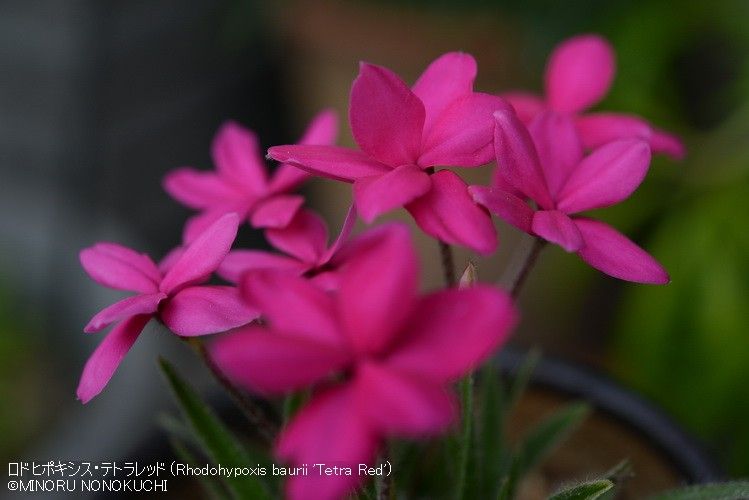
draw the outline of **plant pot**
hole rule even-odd
[[[521,399],[508,424],[507,432],[511,442],[518,440],[535,423],[566,403],[575,400],[584,400],[593,406],[593,412],[549,458],[523,480],[518,491],[518,498],[527,499],[544,498],[565,483],[585,479],[604,472],[624,459],[630,459],[635,475],[626,482],[618,499],[639,499],[680,485],[706,482],[724,479],[722,471],[700,445],[660,410],[639,396],[623,388],[600,373],[557,359],[545,357],[540,361],[533,374],[529,388]],[[499,370],[504,377],[513,378],[528,353],[514,348],[505,348],[499,356]]]

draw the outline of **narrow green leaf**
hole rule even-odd
[[[217,477],[199,475],[198,480],[205,491],[209,498],[216,500],[228,500],[230,497],[220,481]],[[177,457],[182,461],[193,466],[200,466],[196,458],[183,442],[176,438],[172,437],[169,441]]]
[[[615,487],[619,488],[626,481],[634,476],[632,465],[628,459],[624,459],[613,467],[604,473],[600,479],[608,479],[614,483]]]
[[[519,448],[517,457],[519,477],[521,477],[537,465],[563,441],[582,421],[590,413],[590,407],[584,403],[572,403],[545,419],[530,431]]]
[[[356,500],[377,500],[377,488],[375,484],[378,478],[376,476],[375,480],[371,481],[365,484],[355,496]]]
[[[499,491],[497,495],[497,500],[509,500],[514,498],[519,475],[519,463],[516,456],[510,461],[509,469],[506,476],[502,480]]]
[[[514,487],[510,484],[511,482],[509,476],[503,478],[501,482],[499,490],[497,496],[497,500],[508,500],[513,497],[512,489],[513,491]]]
[[[251,463],[246,451],[238,443],[237,439],[224,425],[210,408],[203,402],[195,391],[181,379],[171,364],[160,357],[159,362],[162,371],[192,430],[202,446],[207,456],[217,465],[221,465],[228,468],[241,467],[254,467],[258,464]],[[271,498],[266,487],[257,476],[233,476],[229,478],[223,478],[236,498],[262,500]]]
[[[190,428],[180,419],[172,415],[165,413],[163,413],[158,416],[157,421],[160,427],[168,433],[172,437],[178,439],[181,443],[199,447],[199,444]]]
[[[618,463],[613,467],[597,477],[588,479],[563,488],[550,498],[554,500],[571,498],[575,499],[580,498],[584,499],[591,498],[596,498],[600,500],[611,499],[616,497],[617,490],[619,490],[626,480],[633,476],[632,466],[629,460],[625,459]],[[610,487],[598,489],[603,483],[610,483]]]
[[[614,487],[614,483],[606,479],[601,479],[575,485],[558,492],[548,498],[551,500],[595,500],[599,498]]]
[[[477,496],[483,498],[492,498],[496,494],[501,475],[504,446],[504,396],[499,375],[493,363],[487,363],[483,368],[481,373],[479,425],[479,429],[476,436],[474,463],[477,474]]]
[[[373,481],[374,485],[374,498],[377,499],[385,498],[388,494],[386,491],[385,479],[381,476],[376,476]]]
[[[537,349],[532,349],[527,354],[514,379],[509,391],[507,407],[509,412],[514,408],[524,393],[531,379],[533,373],[541,358],[541,351]]]
[[[474,393],[474,376],[472,372],[464,378],[460,384],[460,390],[462,407],[461,426],[461,432],[458,451],[458,469],[456,485],[455,496],[458,500],[465,498],[469,461],[471,455],[473,438],[473,421],[474,417],[473,413]]]
[[[287,395],[283,402],[282,415],[284,424],[286,424],[309,399],[310,395],[308,391],[300,391]]]
[[[692,486],[672,490],[650,497],[650,500],[737,500],[749,498],[749,481],[745,480],[736,481],[721,483],[716,483]]]

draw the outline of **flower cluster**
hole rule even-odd
[[[85,271],[98,283],[111,288],[136,292],[138,294],[121,300],[97,313],[83,330],[87,332],[96,332],[115,322],[119,322],[98,347],[86,363],[77,392],[78,398],[85,403],[98,394],[104,387],[149,320],[155,316],[175,333],[182,336],[195,336],[225,331],[245,324],[257,318],[259,313],[240,299],[237,288],[227,286],[212,286],[204,284],[226,256],[235,238],[238,227],[238,215],[232,213],[223,216],[204,231],[191,244],[172,252],[157,265],[146,255],[113,243],[99,243],[80,252],[80,259]]]
[[[654,258],[609,225],[577,214],[618,203],[629,197],[647,175],[652,151],[680,158],[685,152],[677,139],[634,116],[612,113],[580,113],[603,98],[614,77],[614,57],[609,44],[598,36],[585,35],[564,42],[552,54],[546,72],[546,99],[516,92],[498,96],[474,91],[477,63],[468,53],[447,53],[431,63],[411,88],[387,68],[363,62],[351,89],[349,119],[357,149],[333,146],[337,130],[335,114],[326,110],[314,118],[299,144],[270,147],[268,157],[281,163],[269,177],[254,133],[230,121],[217,132],[212,149],[215,172],[182,167],[166,175],[164,187],[175,199],[201,212],[186,223],[182,244],[157,265],[148,256],[112,243],[99,243],[80,252],[81,265],[98,284],[137,293],[99,312],[84,329],[91,333],[119,321],[86,363],[77,394],[86,403],[100,392],[151,317],[181,337],[221,333],[207,348],[213,362],[230,379],[253,394],[268,397],[308,390],[310,399],[280,432],[275,445],[276,456],[292,465],[326,462],[351,466],[375,461],[385,439],[432,436],[449,428],[459,412],[450,384],[474,370],[506,340],[518,316],[507,290],[480,284],[423,294],[419,292],[420,263],[406,225],[391,223],[351,235],[357,217],[369,224],[385,213],[404,206],[421,230],[445,245],[456,244],[490,256],[499,243],[491,214],[534,236],[556,244],[610,276],[643,283],[667,283],[668,275]],[[354,201],[335,241],[329,245],[327,224],[294,191],[312,174],[352,183]],[[360,484],[359,476],[308,476],[293,477],[286,485],[290,498],[339,498]],[[281,253],[252,249],[229,250],[242,222],[263,230],[269,244]],[[474,168],[496,164],[491,186],[469,186],[449,167]],[[232,285],[206,285],[214,271]]]
[[[418,263],[406,226],[393,224],[374,229],[351,241],[343,250],[347,261],[339,270],[338,290],[331,295],[302,277],[265,270],[245,273],[241,287],[247,302],[262,310],[268,325],[245,327],[218,340],[213,346],[213,357],[229,376],[258,395],[278,395],[314,386],[314,396],[281,434],[276,447],[277,456],[297,466],[313,463],[332,463],[357,470],[357,464],[374,462],[380,444],[388,437],[423,437],[445,430],[454,418],[457,405],[447,385],[480,364],[506,337],[517,316],[508,296],[494,287],[481,285],[462,290],[450,289],[426,295],[418,294]],[[359,482],[358,476],[295,476],[287,486],[291,498],[308,498],[311,490],[320,498],[336,498]]]

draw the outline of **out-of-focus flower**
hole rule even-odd
[[[303,196],[292,194],[310,174],[288,164],[281,165],[268,179],[265,162],[254,133],[232,121],[223,124],[212,141],[212,156],[216,171],[200,171],[190,167],[184,167],[173,170],[165,176],[163,183],[165,190],[174,198],[187,206],[202,211],[199,215],[192,217],[185,226],[184,241],[189,242],[219,218],[228,213],[237,213],[255,228],[279,228],[287,226],[304,202]],[[300,144],[318,145],[334,143],[337,133],[337,119],[334,112],[327,110],[318,114],[312,121],[301,139]]]
[[[372,463],[385,437],[424,437],[444,431],[456,417],[457,402],[447,385],[475,367],[505,340],[517,317],[509,296],[493,287],[477,285],[467,289],[450,289],[423,296],[418,295],[418,261],[405,225],[391,224],[369,231],[347,245],[348,259],[340,271],[339,291],[328,294],[309,282],[285,272],[250,271],[243,280],[243,293],[249,302],[260,309],[269,326],[248,326],[217,339],[211,347],[212,357],[230,378],[252,391],[266,395],[280,394],[314,386],[312,401],[303,407],[281,434],[276,447],[277,457],[294,465],[324,463],[356,468],[358,463]],[[340,498],[363,480],[355,471],[354,476],[297,476],[287,482],[287,492],[291,498]]]
[[[337,288],[336,270],[342,262],[339,251],[350,235],[356,220],[356,212],[353,205],[349,210],[338,237],[332,245],[328,247],[328,229],[322,218],[310,210],[300,209],[290,224],[283,228],[265,230],[265,237],[277,249],[283,251],[285,255],[259,250],[236,250],[229,252],[217,272],[222,278],[237,284],[246,271],[262,269],[272,269],[287,271],[296,275],[304,275],[323,288],[329,290]]]
[[[634,138],[616,140],[596,149],[586,157],[571,116],[547,111],[538,115],[527,130],[514,111],[496,112],[495,144],[498,166],[493,187],[473,186],[469,188],[475,200],[517,228],[557,244],[569,252],[576,252],[587,263],[605,273],[621,279],[644,283],[663,284],[669,281],[668,274],[654,258],[614,229],[599,221],[582,217],[570,218],[571,214],[614,205],[629,197],[644,179],[650,163],[650,149],[645,140]],[[539,207],[534,210],[525,202],[529,197]]]
[[[653,152],[666,154],[674,159],[682,159],[686,152],[684,146],[678,137],[654,127],[642,118],[628,114],[608,112],[582,113],[600,101],[608,93],[616,71],[615,54],[610,44],[599,35],[588,34],[573,37],[559,44],[552,53],[547,64],[545,76],[545,99],[526,92],[509,92],[500,95],[512,104],[521,120],[527,125],[542,111],[549,110],[573,115],[584,146],[588,149],[593,149],[613,140],[636,137],[647,140]]]
[[[189,245],[169,254],[159,267],[146,255],[113,243],[99,243],[80,252],[80,261],[85,270],[97,283],[113,289],[132,291],[137,293],[105,308],[95,315],[83,330],[87,332],[96,332],[113,323],[119,322],[98,346],[85,365],[77,391],[78,397],[84,404],[97,395],[104,387],[151,317],[157,317],[176,334],[183,336],[195,336],[220,332],[246,324],[258,316],[258,312],[245,304],[235,287],[202,285],[217,268],[229,250],[235,238],[239,222],[238,214],[226,214],[213,223]]]
[[[366,63],[361,63],[360,72],[352,86],[349,113],[350,125],[359,150],[330,146],[285,145],[269,148],[269,157],[323,176],[353,184],[355,203],[362,219],[370,223],[383,213],[403,206],[410,212],[422,230],[443,242],[465,246],[484,254],[491,253],[496,247],[496,233],[488,215],[473,203],[461,178],[449,170],[434,171],[435,166],[476,167],[492,161],[492,112],[509,107],[501,98],[472,91],[476,72],[476,62],[469,54],[448,53],[435,60],[426,70],[411,89],[395,74],[386,68]]]

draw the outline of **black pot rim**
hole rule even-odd
[[[725,480],[725,473],[700,443],[688,434],[662,410],[641,396],[621,386],[606,375],[591,368],[553,357],[543,355],[538,364],[531,378],[532,384],[559,392],[571,397],[583,399],[590,403],[598,410],[617,420],[628,428],[644,437],[670,461],[678,472],[690,483],[701,483]],[[503,374],[511,377],[516,374],[528,354],[527,350],[507,345],[498,355],[499,370]]]

